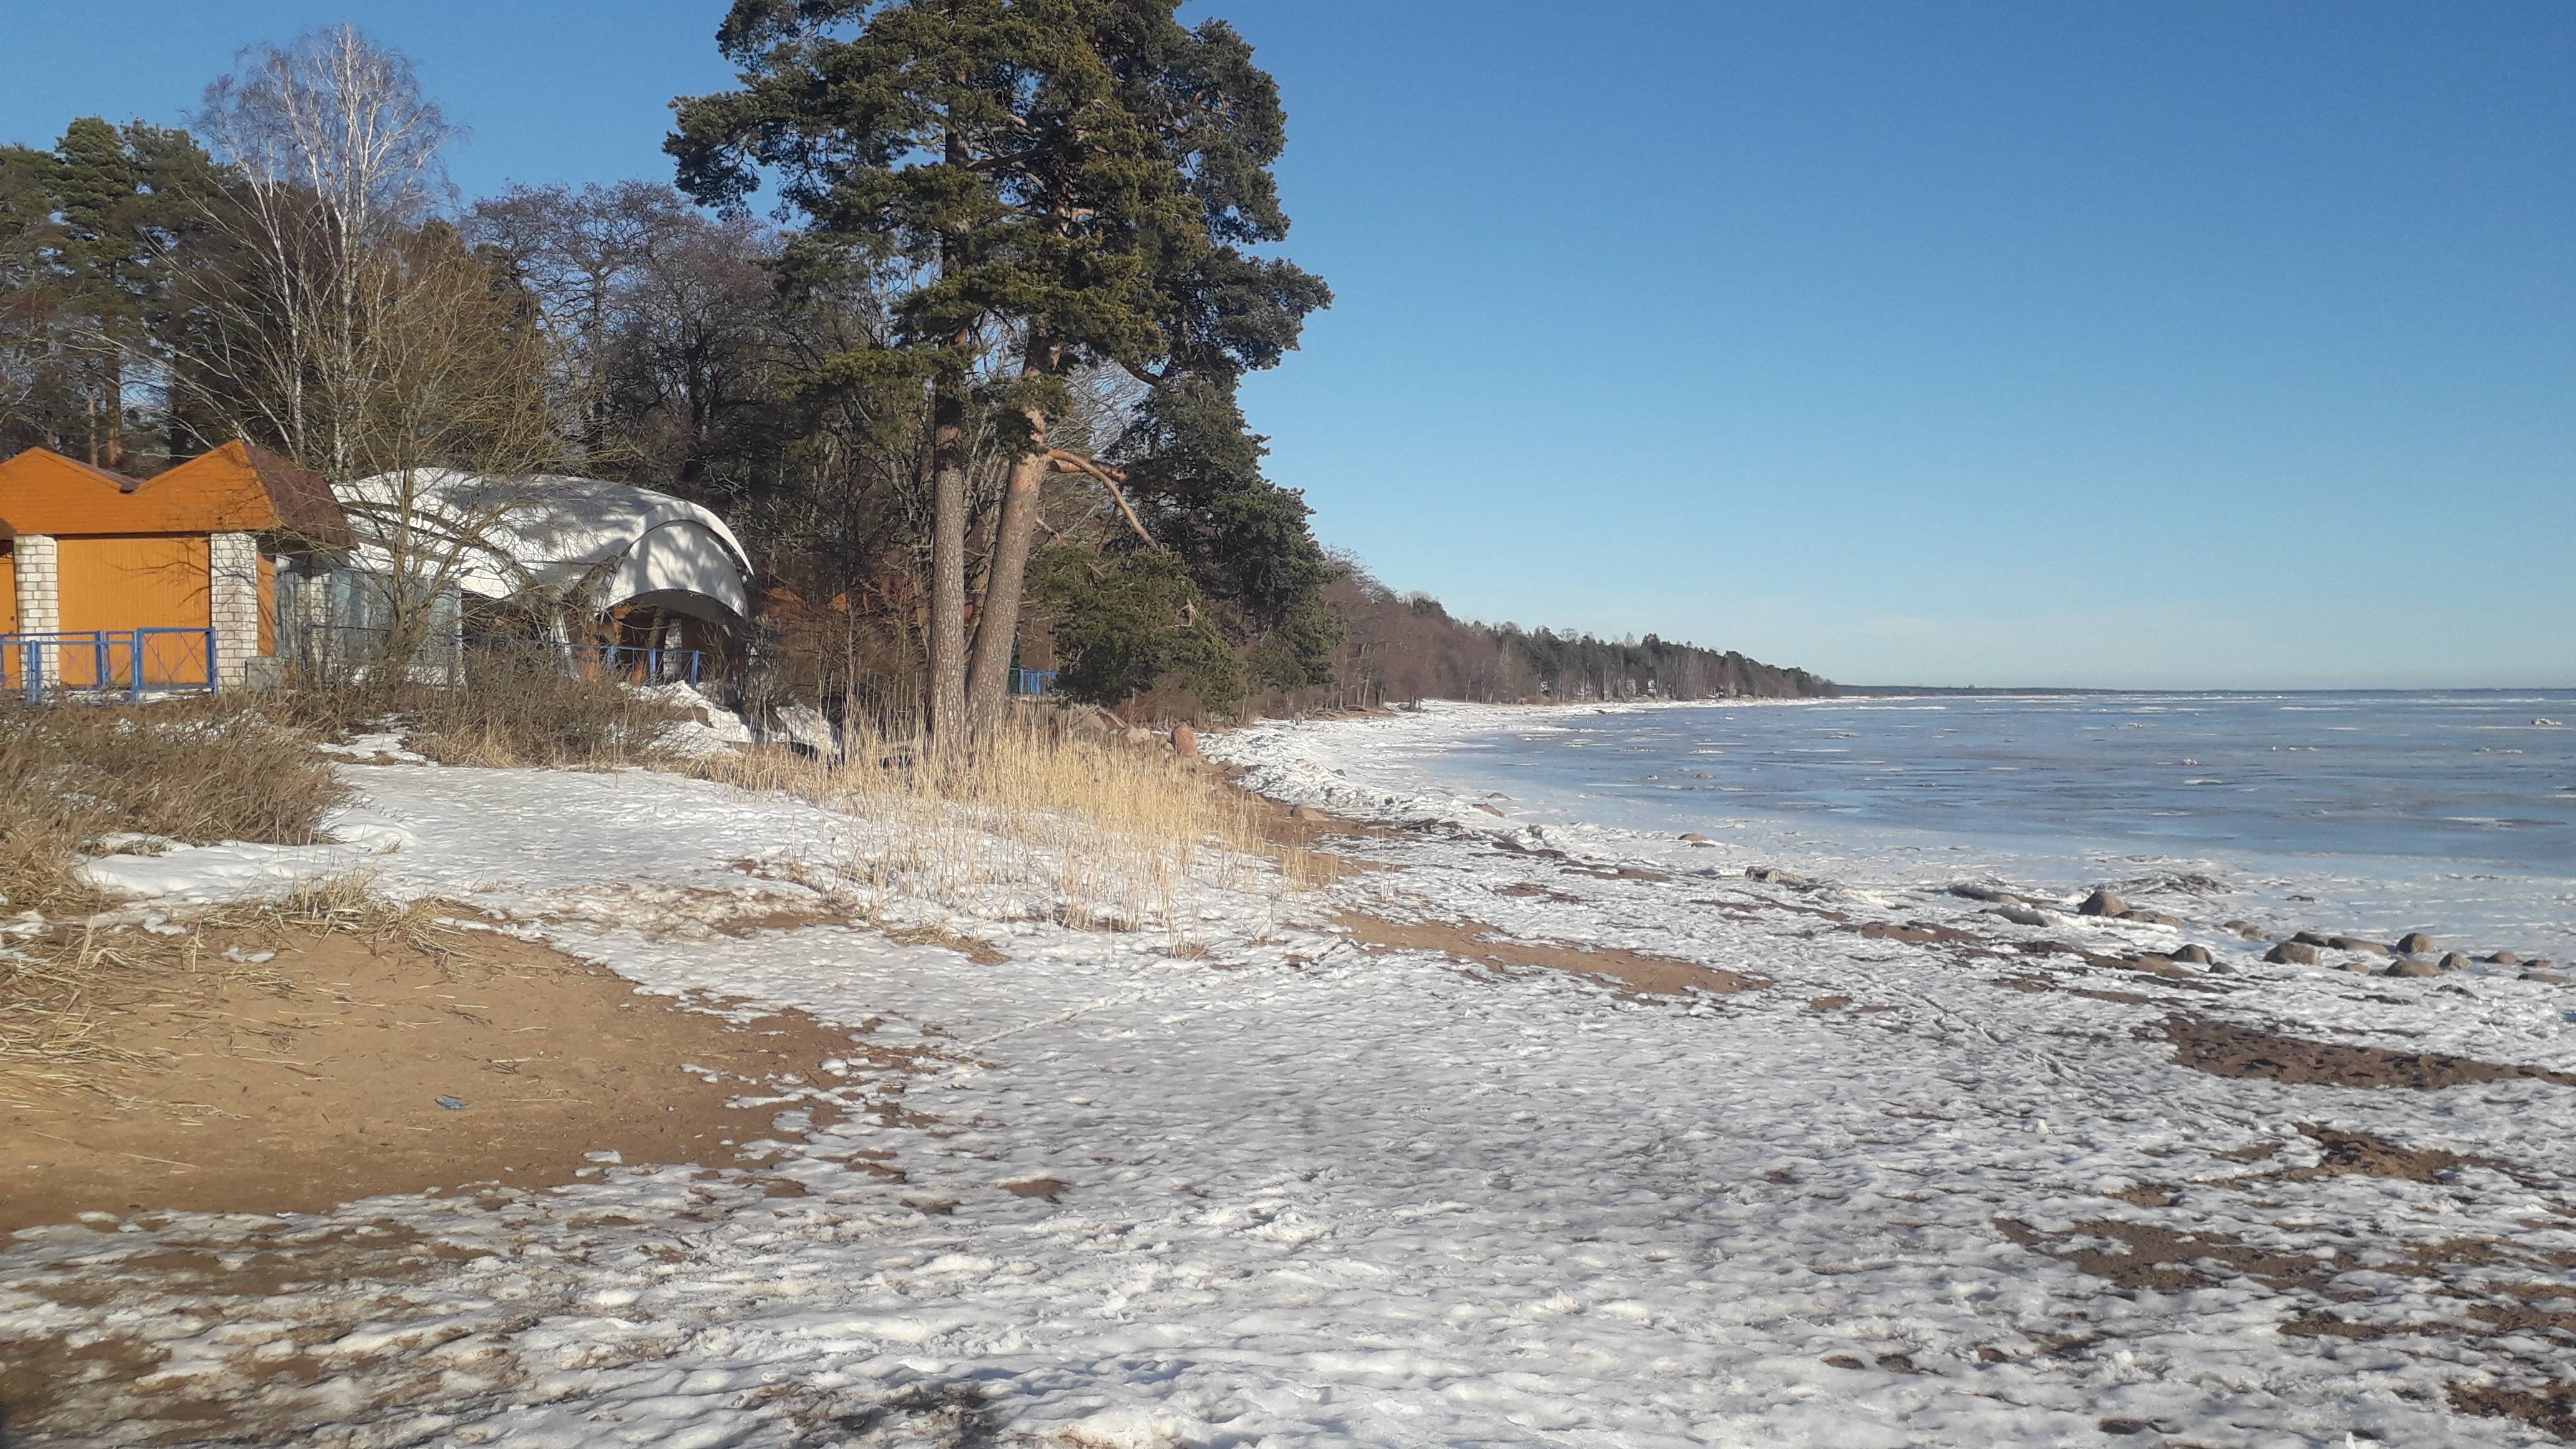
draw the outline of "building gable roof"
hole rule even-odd
[[[281,530],[308,542],[344,549],[352,543],[347,518],[323,477],[268,449],[236,440],[157,475],[145,485],[148,489],[176,483],[210,495],[240,496],[255,490],[267,503],[274,519],[266,528]]]
[[[72,536],[180,535],[271,531],[282,526],[267,488],[243,451],[209,467],[209,460],[226,458],[222,449],[146,480],[134,480],[37,447],[0,463],[0,522],[14,535],[37,534]]]

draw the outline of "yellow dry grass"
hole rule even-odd
[[[1301,845],[1275,841],[1265,829],[1266,807],[1199,765],[1161,751],[1066,729],[1046,718],[1018,716],[951,753],[934,750],[918,732],[858,727],[847,736],[840,760],[827,762],[779,751],[711,756],[683,766],[694,774],[747,788],[782,791],[850,817],[858,825],[846,858],[830,862],[841,889],[858,892],[854,908],[873,915],[900,898],[924,899],[957,909],[1048,919],[1083,929],[1168,930],[1185,946],[1205,892],[1287,893],[1312,888],[1324,869]]]

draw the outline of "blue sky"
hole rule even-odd
[[[1247,394],[1280,481],[1306,490],[1321,534],[1399,588],[1428,588],[1462,615],[1691,639],[1861,682],[2211,686],[2576,684],[2576,66],[2576,8],[2560,3],[1910,3],[1436,0],[1196,0],[1189,13],[1231,17],[1282,81],[1293,119],[1282,183],[1299,226],[1287,249],[1339,292],[1298,356]],[[671,95],[722,87],[714,0],[136,1],[82,7],[0,0],[18,63],[0,102],[0,138],[46,142],[75,114],[177,120],[238,47],[346,18],[416,57],[430,90],[475,134],[452,160],[463,188],[668,174],[658,149]]]

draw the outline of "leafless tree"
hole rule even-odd
[[[242,52],[237,71],[210,84],[194,125],[234,181],[226,196],[209,199],[210,218],[234,245],[239,271],[216,301],[213,356],[202,359],[236,408],[256,413],[292,455],[342,479],[359,463],[358,419],[372,409],[389,371],[377,319],[397,307],[410,278],[396,243],[427,220],[450,192],[441,156],[456,131],[423,95],[410,62],[345,24],[307,34],[286,47],[266,46]]]
[[[458,133],[422,92],[411,63],[345,24],[241,53],[237,70],[209,87],[195,126],[226,171],[224,187],[202,198],[207,230],[223,241],[230,265],[197,271],[203,319],[185,369],[203,411],[315,468],[339,486],[354,529],[381,570],[384,661],[402,667],[424,645],[439,598],[484,555],[512,509],[526,506],[526,480],[559,451],[545,399],[549,334],[437,211],[451,195],[441,151]],[[493,480],[488,490],[447,487],[452,472]]]

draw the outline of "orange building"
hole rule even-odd
[[[242,685],[276,652],[276,582],[279,560],[347,548],[347,523],[323,479],[266,450],[235,442],[140,481],[35,448],[0,464],[0,637],[0,680],[15,690],[37,685],[73,688],[177,688]]]

